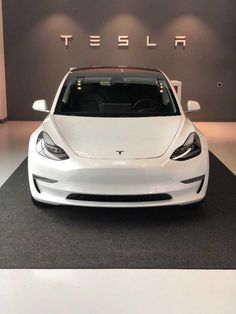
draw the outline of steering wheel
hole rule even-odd
[[[146,110],[151,111],[155,111],[157,108],[157,104],[155,100],[147,98],[144,98],[140,99],[133,104],[132,109],[133,111],[137,111],[141,112]]]

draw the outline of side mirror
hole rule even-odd
[[[189,100],[187,103],[187,110],[185,111],[186,113],[191,112],[197,111],[201,109],[200,104],[196,101]]]
[[[35,111],[46,112],[48,113],[49,112],[46,100],[38,100],[33,103],[33,108]]]

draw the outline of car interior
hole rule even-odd
[[[98,115],[121,115],[152,114],[154,115],[158,113],[164,114],[173,114],[177,111],[167,88],[156,86],[158,85],[144,84],[116,83],[112,84],[92,83],[78,84],[73,84],[67,87],[64,93],[62,100],[59,104],[59,112],[55,113],[66,114],[71,114],[84,115],[89,114]]]

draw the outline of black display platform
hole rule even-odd
[[[0,190],[0,268],[134,268],[209,269],[236,269],[236,178],[216,157],[211,154],[210,159],[210,179],[208,193],[206,199],[199,210],[191,206],[181,207],[130,209],[112,209],[69,207],[64,206],[43,208],[38,208],[31,202],[27,178],[27,164],[26,159],[4,185]]]

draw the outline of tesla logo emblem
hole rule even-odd
[[[124,151],[115,151],[121,156],[122,153],[124,153]]]
[[[90,47],[93,47],[98,48],[102,46],[102,42],[103,38],[101,35],[93,34],[95,35],[89,35],[88,38],[88,43]],[[124,47],[128,48],[130,44],[131,40],[129,35],[118,35],[116,40],[117,42],[117,47]],[[176,49],[179,46],[183,48],[185,48],[187,43],[187,38],[186,36],[182,36],[176,35],[174,38],[174,45]],[[150,35],[147,35],[144,42],[145,46],[149,48],[158,48],[158,43],[156,40],[152,39]],[[61,40],[63,41],[66,48],[69,48],[70,45],[73,40],[73,35],[71,34],[64,34],[60,35]]]

